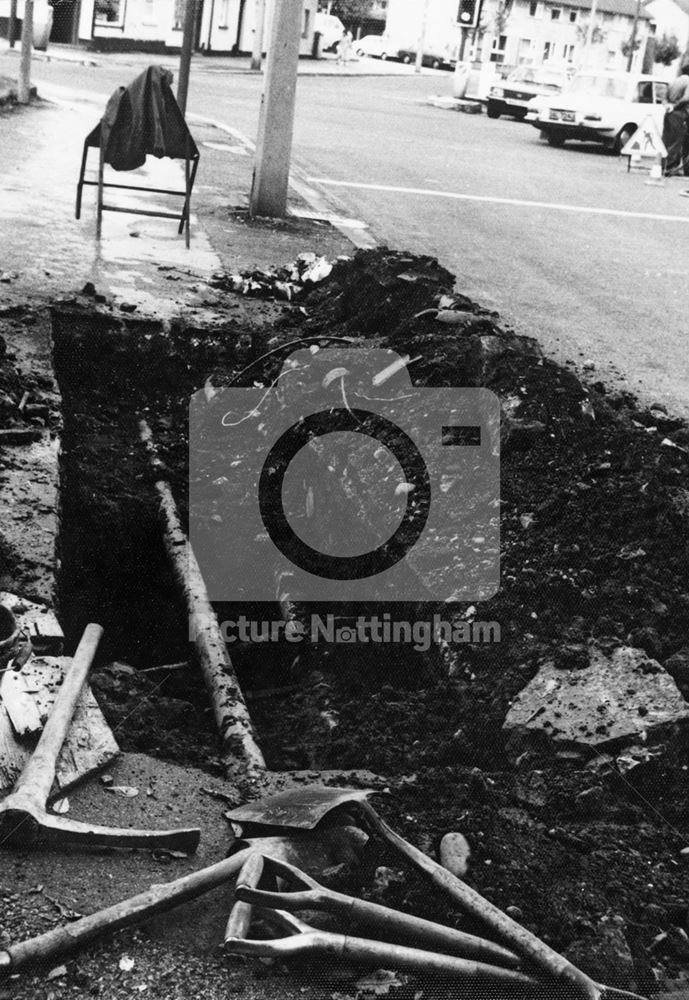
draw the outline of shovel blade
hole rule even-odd
[[[226,813],[227,818],[242,824],[252,824],[310,830],[314,829],[329,812],[341,806],[366,800],[368,796],[375,793],[375,789],[336,788],[318,785],[291,789],[247,803]]]

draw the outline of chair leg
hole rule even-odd
[[[97,239],[101,239],[102,229],[103,201],[104,175],[104,151],[101,145],[99,152],[98,192],[97,207],[97,222],[96,233]]]
[[[81,166],[77,188],[76,207],[75,216],[78,221],[81,215],[81,211],[82,197],[88,150],[88,146],[85,142],[81,162]]]
[[[190,247],[190,198],[191,196],[190,181],[189,156],[187,152],[185,159],[185,199],[182,220],[185,230],[185,245],[188,250]]]

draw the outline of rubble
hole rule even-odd
[[[608,655],[591,645],[588,666],[564,670],[551,660],[543,664],[536,675],[514,700],[503,724],[514,746],[521,746],[531,733],[544,737],[556,747],[581,746],[603,749],[608,745],[628,743],[643,739],[644,743],[652,744],[666,738],[668,734],[689,723],[689,707],[669,674],[642,650],[621,646]]]

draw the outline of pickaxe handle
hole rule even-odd
[[[23,802],[19,795],[13,795],[12,809],[4,809],[5,803],[0,807],[0,843],[20,846],[41,845],[123,848],[169,849],[194,853],[198,847],[201,832],[199,828],[180,828],[168,830],[149,830],[111,827],[73,820],[35,809],[27,802],[27,808],[22,808]]]
[[[38,962],[54,961],[82,947],[102,934],[138,923],[160,912],[167,911],[224,883],[235,876],[251,853],[249,848],[211,866],[162,885],[153,886],[144,892],[100,911],[0,951],[0,976],[11,974]]]
[[[56,698],[53,708],[42,732],[36,749],[24,768],[11,795],[3,801],[5,808],[11,809],[13,796],[21,794],[22,798],[29,797],[39,809],[44,810],[55,778],[57,761],[71,723],[79,696],[87,677],[103,632],[103,627],[94,623],[87,625]]]

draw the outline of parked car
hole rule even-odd
[[[552,95],[560,92],[567,84],[571,74],[565,69],[556,69],[547,67],[519,66],[510,73],[506,79],[490,87],[486,108],[487,116],[492,119],[498,119],[502,114],[521,119],[526,117],[529,102],[535,97],[542,95]]]
[[[396,58],[398,54],[398,49],[390,44],[390,40],[381,35],[366,35],[354,42],[353,46],[355,53],[359,56],[366,56],[378,58],[385,60],[389,58]]]
[[[535,107],[528,117],[531,122],[543,135],[551,145],[559,147],[571,139],[601,143],[618,153],[649,114],[660,132],[662,130],[668,84],[665,80],[650,75],[614,72],[582,72],[575,75],[561,95],[551,98]]]
[[[430,51],[424,51],[422,58],[422,65],[436,69],[454,69],[454,63],[448,55],[443,53]],[[399,49],[398,56],[403,63],[409,64],[416,61],[416,51],[411,49]]]

